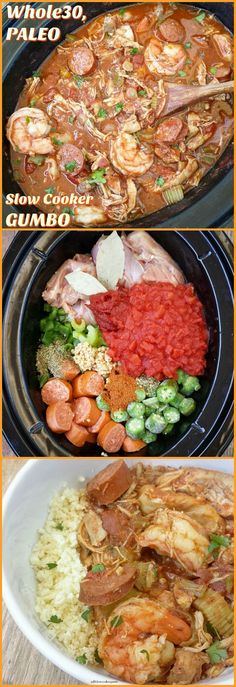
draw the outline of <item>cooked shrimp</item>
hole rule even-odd
[[[50,132],[51,126],[47,114],[38,108],[31,108],[25,107],[18,110],[16,110],[10,117],[7,124],[7,136],[14,150],[29,155],[54,153],[54,148],[50,138],[46,135]]]
[[[172,470],[162,475],[158,479],[158,485],[162,488],[168,488],[170,487],[176,491],[186,492],[195,496],[199,495],[212,503],[218,512],[225,518],[233,516],[234,502],[234,480],[232,475],[219,471],[209,470],[202,468],[184,468],[177,470]]]
[[[162,555],[166,555],[176,560],[182,565],[184,569],[190,572],[194,572],[204,564],[208,553],[209,540],[203,527],[192,518],[185,514],[172,510],[165,509],[155,512],[153,524],[147,527],[138,537],[138,542],[141,547],[148,547],[152,548],[158,553]]]
[[[173,644],[178,644],[189,639],[191,635],[191,629],[187,623],[179,617],[157,602],[145,597],[135,597],[119,604],[112,612],[102,633],[99,644],[98,651],[107,670],[118,677],[128,681],[143,684],[154,680],[161,682],[171,664],[173,663],[175,652]]]
[[[159,509],[165,508],[165,507],[186,513],[203,526],[207,534],[211,534],[215,532],[222,533],[225,531],[225,524],[223,518],[217,513],[216,509],[205,500],[200,497],[196,498],[190,495],[182,493],[177,493],[172,490],[166,490],[150,485],[146,485],[140,489],[139,502],[143,513],[147,514]]]
[[[152,38],[145,49],[144,56],[145,64],[151,73],[169,76],[175,75],[177,71],[181,69],[187,57],[186,52],[181,44],[173,43],[163,43],[156,38]]]
[[[128,133],[120,133],[116,139],[110,143],[110,159],[114,167],[121,173],[127,176],[140,176],[149,170],[153,162],[154,157],[152,152],[146,149],[142,149],[132,135]]]

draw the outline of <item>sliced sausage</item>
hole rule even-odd
[[[94,399],[89,397],[82,396],[76,399],[73,403],[73,408],[75,416],[75,422],[80,425],[91,426],[95,424],[98,420],[100,416],[101,412],[98,408],[96,403]]]
[[[69,173],[73,177],[79,174],[79,173],[83,167],[84,163],[84,158],[82,153],[78,147],[73,144],[65,143],[60,149],[58,153],[59,166],[61,170],[65,173]]]
[[[96,475],[87,485],[87,492],[89,497],[99,505],[107,505],[112,503],[118,499],[121,495],[127,491],[132,481],[132,477],[129,469],[124,460],[114,461]]]
[[[75,398],[82,396],[91,396],[91,397],[100,395],[102,393],[104,386],[104,381],[101,375],[94,371],[88,371],[78,376],[74,379],[72,384],[73,388],[73,394]]]
[[[78,447],[83,447],[86,442],[87,440],[88,442],[88,436],[89,434],[85,426],[79,425],[74,422],[72,422],[71,426],[65,434],[67,439],[73,444]]]
[[[184,41],[185,37],[185,31],[184,27],[180,23],[180,22],[170,17],[161,23],[159,27],[159,31],[164,40],[168,41],[173,43],[178,42],[180,43]]]
[[[79,600],[90,606],[105,606],[111,603],[114,603],[125,596],[132,588],[134,584],[135,574],[135,568],[129,564],[124,564],[121,575],[115,572],[105,571],[101,573],[97,573],[89,572],[80,585]]]
[[[71,408],[70,404],[63,401],[58,401],[51,404],[47,407],[46,414],[46,421],[48,425],[52,432],[59,433],[63,433],[69,431],[72,425],[74,414]]]
[[[72,50],[68,59],[68,65],[71,71],[75,74],[81,76],[88,74],[92,70],[94,66],[95,60],[93,53],[88,47],[84,46],[79,46],[81,47],[76,47]]]
[[[48,380],[42,388],[41,395],[42,399],[45,404],[49,405],[58,401],[63,401],[67,402],[72,400],[72,388],[71,384],[67,381],[63,379],[57,378],[53,378]]]
[[[119,545],[125,542],[131,544],[131,540],[133,540],[133,531],[130,525],[130,518],[126,514],[122,512],[117,508],[105,509],[101,515],[103,528],[105,529],[109,536],[109,541],[111,545]]]
[[[177,117],[172,117],[165,120],[157,127],[155,135],[155,139],[158,143],[159,141],[164,142],[171,144],[175,142],[179,135],[181,131],[183,126],[183,122],[181,118]]]
[[[62,361],[61,368],[61,373],[60,373],[62,378],[68,381],[72,381],[78,374],[79,373],[79,369],[78,367],[73,360],[67,359],[66,359]]]
[[[98,444],[108,453],[115,453],[119,451],[124,441],[126,434],[124,426],[120,423],[117,423],[111,420],[99,431],[98,437]]]
[[[122,447],[125,452],[132,452],[139,451],[146,446],[145,442],[142,442],[144,441],[138,439],[136,440],[126,436]]]
[[[89,430],[92,434],[93,433],[97,434],[104,426],[106,424],[110,421],[110,415],[108,411],[101,411],[100,416],[96,423],[94,425],[90,426]]]

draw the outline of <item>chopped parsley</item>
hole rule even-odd
[[[74,77],[73,77],[78,87],[80,87],[84,81],[85,80],[83,76],[80,76],[74,75]]]
[[[99,573],[104,571],[105,569],[105,565],[101,563],[99,563],[92,566],[92,569],[91,569],[93,573]]]
[[[192,47],[192,43],[190,42],[186,42],[184,47],[187,49],[190,49]]]
[[[205,650],[208,655],[212,664],[214,664],[219,663],[221,660],[229,658],[228,657],[227,651],[223,648],[220,647],[220,643],[221,642],[217,641],[212,644]]]
[[[34,107],[35,106],[37,102],[37,98],[32,98],[30,101],[30,107]]]
[[[63,529],[63,526],[62,522],[60,522],[56,525],[55,529],[62,531],[63,531],[64,527]]]
[[[33,77],[39,77],[40,79],[41,75],[41,72],[36,70],[36,72],[35,70],[32,74]]]
[[[96,663],[103,665],[103,662],[98,653],[98,649],[96,647],[94,654],[94,658]]]
[[[76,660],[79,664],[84,665],[87,663],[87,658],[85,654],[82,655],[77,657]]]
[[[66,171],[70,172],[74,172],[77,166],[78,166],[77,162],[73,160],[73,161],[70,162],[65,164],[64,167]]]
[[[104,176],[106,173],[106,169],[104,168],[99,168],[93,172],[92,173],[88,178],[88,183],[93,184],[100,184],[100,183],[104,184],[106,183],[106,179]]]
[[[52,615],[49,620],[49,622],[53,623],[58,624],[64,621],[61,620],[63,619],[58,618],[58,616],[56,615]]]
[[[205,12],[201,12],[196,18],[195,16],[195,19],[197,22],[202,23],[204,20],[206,16],[206,13]]]
[[[215,66],[211,67],[210,70],[211,74],[216,75],[217,73],[217,67]]]
[[[53,194],[55,192],[55,188],[52,186],[50,186],[46,188],[45,191],[46,193]]]
[[[144,649],[145,650],[141,650],[140,653],[145,654],[147,657],[148,662],[150,659],[148,651]]]
[[[32,119],[28,116],[26,116],[25,120],[27,125],[28,124],[29,124],[31,120]]]
[[[165,181],[163,177],[161,176],[159,176],[156,180],[156,182],[155,182],[157,186],[162,187],[164,185]]]
[[[71,208],[67,208],[67,207],[63,209],[63,212],[66,214],[70,214],[68,215],[74,216],[74,210]]]
[[[121,102],[120,102],[116,104],[115,107],[116,112],[119,113],[123,110],[124,106],[125,105]]]
[[[179,70],[178,73],[180,77],[185,77],[186,76],[186,72],[183,70]]]
[[[222,546],[226,548],[228,548],[230,544],[230,540],[229,537],[213,534],[212,536],[211,534],[211,539],[210,543],[208,547],[208,553],[212,553],[214,558],[218,558],[219,548]]]
[[[59,145],[63,145],[64,142],[56,137],[57,136],[53,136],[52,138],[52,142],[56,145],[61,146]]]
[[[29,162],[31,162],[38,166],[42,165],[45,160],[45,156],[41,155],[34,155],[29,157]]]
[[[119,15],[122,16],[125,14],[126,10],[125,8],[121,8],[119,11]]]
[[[74,116],[76,115],[70,115],[68,119],[69,123],[72,124],[73,124],[76,117]]]
[[[53,569],[57,567],[57,563],[47,563],[47,566],[49,570]]]
[[[144,89],[142,89],[138,91],[138,96],[142,97],[146,97],[147,95],[147,91]]]
[[[137,47],[133,47],[130,51],[130,54],[133,55],[137,54],[139,53],[139,49]]]
[[[99,118],[104,119],[108,116],[108,115],[107,111],[103,108],[99,108],[97,115]]]
[[[122,624],[124,622],[122,616],[115,616],[112,620],[110,624],[112,628],[116,628]]]
[[[88,609],[84,609],[86,610],[82,612],[84,613],[81,613],[81,617],[88,623],[90,619],[91,613],[91,608],[86,608]]]

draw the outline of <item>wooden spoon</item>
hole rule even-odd
[[[164,87],[167,92],[167,97],[165,105],[161,113],[161,117],[176,111],[190,104],[205,98],[223,93],[231,93],[234,89],[234,81],[227,81],[229,82],[211,83],[204,86],[197,86],[177,84],[164,82]]]

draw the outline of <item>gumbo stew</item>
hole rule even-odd
[[[233,126],[231,95],[227,93],[203,99],[164,117],[168,84],[203,86],[207,84],[228,81],[232,78],[233,59],[231,34],[213,15],[198,9],[179,4],[140,4],[103,14],[67,37],[37,71],[28,78],[18,101],[17,108],[8,121],[7,134],[12,146],[12,163],[15,177],[25,193],[40,195],[39,207],[48,213],[50,198],[69,197],[66,211],[71,214],[71,224],[100,225],[130,221],[180,201],[191,188],[198,185],[202,178],[217,161],[231,138]],[[93,195],[90,205],[78,205],[79,197]],[[59,201],[52,209],[60,214],[62,205]]]

